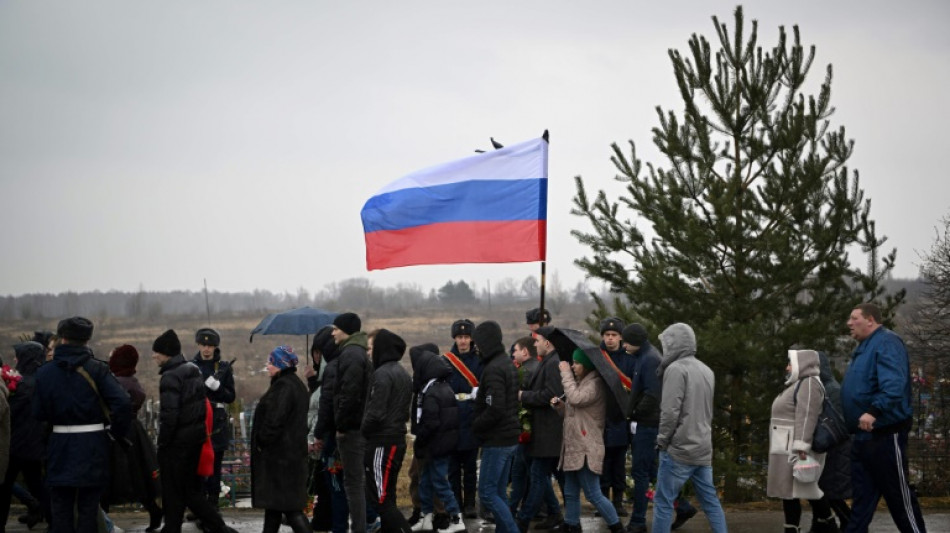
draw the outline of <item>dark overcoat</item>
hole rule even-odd
[[[307,497],[307,447],[309,395],[306,386],[296,375],[296,367],[291,367],[283,370],[272,378],[270,387],[261,398],[255,410],[253,420],[251,441],[252,507],[286,512],[303,510]]]
[[[559,457],[561,452],[563,428],[563,420],[556,410],[551,407],[551,398],[563,395],[564,391],[558,366],[559,358],[557,352],[552,351],[542,360],[539,368],[528,387],[521,395],[521,404],[528,409],[531,417],[532,431],[531,439],[528,445],[528,451],[531,457]]]

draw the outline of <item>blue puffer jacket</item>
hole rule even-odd
[[[854,351],[841,390],[841,403],[846,424],[855,435],[855,440],[869,440],[872,434],[858,429],[858,422],[861,415],[866,412],[875,416],[874,433],[892,433],[905,426],[909,427],[912,416],[910,370],[908,355],[902,339],[895,333],[883,327],[879,328],[861,342]]]
[[[471,450],[479,447],[479,441],[474,434],[472,427],[474,416],[474,399],[458,401],[459,423],[459,431],[458,450]],[[459,355],[457,347],[454,343],[451,352],[457,356],[468,368],[477,379],[481,380],[483,368],[482,362],[474,349],[463,355]],[[447,380],[454,393],[458,394],[462,393],[471,394],[472,387],[463,375],[453,367],[452,373]]]
[[[93,358],[93,352],[86,346],[63,344],[56,347],[52,361],[39,367],[36,373],[33,412],[36,419],[54,426],[54,431],[50,436],[47,451],[47,485],[54,486],[87,487],[105,486],[109,482],[110,442],[105,430],[73,433],[56,433],[55,426],[76,426],[107,423],[99,400],[99,396],[110,413],[112,434],[117,438],[124,438],[131,424],[131,409],[129,396],[112,375],[107,364]],[[96,384],[98,395],[87,380],[75,370],[81,365]]]

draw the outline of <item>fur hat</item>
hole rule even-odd
[[[87,342],[92,336],[94,326],[92,322],[83,317],[76,316],[62,320],[58,323],[57,330],[57,336],[64,339],[81,342]]]
[[[171,329],[169,329],[156,338],[152,346],[152,350],[157,353],[172,357],[181,354],[181,343],[176,333]]]
[[[467,319],[459,319],[452,324],[451,329],[451,336],[454,340],[454,338],[460,335],[467,335],[471,336],[473,332],[475,325],[471,320]]]
[[[616,317],[607,317],[600,321],[600,334],[603,335],[607,331],[614,331],[621,335],[624,328],[624,322],[620,318]]]
[[[638,347],[642,346],[648,340],[648,334],[645,328],[640,323],[632,323],[624,328],[621,334],[623,342]]]
[[[350,312],[346,312],[337,316],[333,321],[333,325],[348,335],[352,335],[361,330],[361,322],[360,318],[357,314]]]
[[[211,346],[218,347],[220,344],[220,335],[214,329],[208,328],[202,328],[196,331],[195,340],[196,344],[207,346]]]
[[[116,376],[133,376],[136,372],[136,368],[139,358],[139,354],[137,350],[133,345],[125,344],[114,349],[108,361],[109,367],[112,373]]]
[[[541,323],[541,312],[540,308],[534,308],[526,312],[526,322],[528,325]],[[550,324],[551,320],[551,314],[546,308],[544,311],[543,320],[544,324]]]
[[[296,367],[298,363],[297,355],[294,353],[292,347],[285,345],[279,345],[271,353],[268,360],[268,363],[282,370],[292,367]]]

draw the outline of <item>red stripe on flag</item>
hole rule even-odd
[[[378,231],[365,234],[367,269],[372,270],[403,266],[430,264],[485,263],[526,262],[546,260],[546,220],[527,221],[457,222],[435,224],[394,231]],[[465,246],[449,246],[464,241]]]

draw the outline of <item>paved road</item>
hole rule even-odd
[[[782,531],[783,519],[781,511],[767,511],[727,510],[727,520],[730,533],[778,533]],[[232,509],[223,509],[226,523],[240,533],[260,533],[263,525],[263,511]],[[148,513],[136,512],[125,512],[112,515],[116,525],[129,533],[142,533],[148,522]],[[929,532],[950,532],[950,512],[925,512],[926,524]],[[897,531],[886,511],[880,511],[876,515],[869,533],[888,533]],[[699,514],[679,530],[684,533],[697,533],[710,531],[702,513]],[[587,533],[604,533],[608,531],[602,520],[591,516],[585,516],[582,520],[583,530]],[[479,520],[466,520],[469,533],[489,533],[494,530],[493,526],[484,523]],[[16,513],[11,513],[10,521],[6,528],[6,532],[27,533],[26,527],[16,521]],[[201,533],[192,523],[186,523],[183,528],[183,533]],[[40,524],[34,528],[33,533],[44,533],[46,524]],[[803,515],[802,524],[806,525],[810,524],[810,516],[806,510]],[[281,533],[290,533],[290,527],[282,526]],[[648,514],[648,523],[651,518]]]

